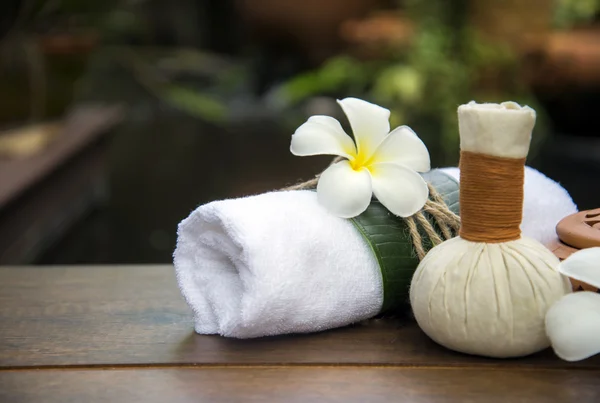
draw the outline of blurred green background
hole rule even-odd
[[[329,157],[295,158],[289,152],[290,135],[311,114],[328,114],[346,123],[334,99],[353,96],[369,100],[392,110],[392,126],[407,124],[428,144],[434,167],[458,164],[457,106],[471,100],[497,102],[512,100],[532,106],[539,113],[529,163],[565,186],[582,210],[600,205],[600,190],[594,185],[600,173],[600,140],[596,120],[600,96],[600,0],[402,0],[187,0],[25,1],[3,0],[0,10],[0,264],[117,263],[169,262],[175,244],[177,223],[200,203],[277,189],[320,172],[329,163]]]

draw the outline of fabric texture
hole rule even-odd
[[[486,242],[465,240],[460,236],[444,242],[432,249],[420,263],[411,282],[410,297],[412,309],[419,326],[429,337],[445,347],[465,353],[500,358],[524,356],[537,352],[549,346],[550,342],[545,332],[545,315],[550,306],[572,290],[569,279],[558,272],[558,258],[538,241],[524,236],[510,241],[501,236],[503,226],[518,226],[519,214],[505,215],[506,211],[516,211],[522,207],[523,199],[520,195],[497,205],[497,211],[488,209],[489,205],[495,203],[494,197],[502,197],[497,191],[508,186],[518,186],[517,190],[522,192],[524,179],[522,175],[535,121],[535,111],[509,101],[499,105],[471,103],[458,107],[458,113],[462,155],[466,152],[501,158],[487,158],[488,169],[475,169],[475,165],[461,165],[461,220],[472,221],[479,203],[487,203],[479,208],[487,213],[479,218],[479,222],[493,232],[496,227],[499,237],[494,238],[494,233],[486,234]],[[520,167],[513,165],[515,171],[520,170],[521,178],[517,183],[501,168],[506,158],[519,160]],[[478,176],[487,180],[472,180]],[[488,181],[489,187],[481,183]]]
[[[380,310],[383,302],[382,279],[375,256],[350,221],[333,216],[320,206],[314,191],[289,191],[268,193],[240,199],[213,202],[198,208],[179,225],[177,246],[174,256],[177,278],[183,294],[195,314],[196,332],[203,334],[219,334],[232,337],[244,338],[291,333],[313,332],[346,325],[375,316]]]
[[[460,150],[507,158],[525,158],[529,151],[532,130],[535,124],[536,114],[534,110],[527,106],[522,107],[514,102],[506,102],[499,104],[486,103],[480,104],[473,102],[458,107],[460,140]]]
[[[524,237],[514,241],[499,243],[472,242],[456,237],[437,246],[426,256],[417,269],[411,283],[410,299],[414,314],[422,330],[436,342],[448,348],[465,353],[501,358],[525,356],[547,348],[550,344],[545,332],[544,317],[547,310],[564,295],[571,291],[570,280],[557,272],[558,260],[549,250],[542,247],[537,241]]]
[[[557,238],[555,230],[556,226],[561,219],[578,211],[577,207],[567,191],[558,183],[544,175],[544,174],[533,168],[526,166],[525,171],[523,215],[523,219],[521,225],[521,230],[523,235],[537,240],[543,244],[548,245]],[[440,169],[454,178],[460,182],[460,170],[454,167]]]

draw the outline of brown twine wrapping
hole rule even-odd
[[[461,224],[461,220],[459,216],[453,213],[448,207],[441,196],[434,187],[428,184],[430,197],[424,206],[422,210],[411,216],[404,219],[409,231],[413,244],[414,249],[419,259],[422,260],[427,252],[425,248],[419,226],[424,230],[432,245],[435,246],[441,243],[445,240],[450,239],[458,232]],[[315,178],[281,189],[282,190],[299,190],[316,188],[320,175],[316,175]],[[430,221],[424,214],[426,211],[433,219],[438,228],[442,233],[443,237],[442,239]],[[331,164],[332,165],[344,159],[341,157],[336,157]]]
[[[460,237],[473,242],[499,243],[519,239],[521,234],[520,227],[522,219],[524,172],[525,158],[505,158],[465,151],[461,151],[460,166],[460,210],[461,222]]]

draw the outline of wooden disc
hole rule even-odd
[[[577,213],[566,217],[559,222],[556,228],[557,233],[562,243],[577,249],[581,249],[600,246],[600,209],[595,209]]]
[[[558,223],[556,230],[559,238],[547,246],[561,261],[567,258],[578,250],[593,247],[600,247],[600,207],[599,209],[589,210],[576,213],[566,217]],[[571,278],[570,280],[573,286],[573,291],[584,291],[600,292],[598,288]],[[600,262],[598,269],[600,271]]]

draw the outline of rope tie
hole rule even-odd
[[[460,232],[460,237],[473,242],[498,243],[519,239],[521,234],[520,227],[522,216],[524,174],[525,158],[506,158],[470,152],[462,151],[460,161],[460,214],[462,222]]]

